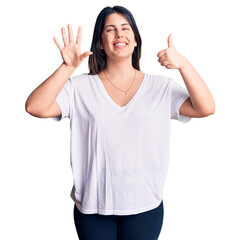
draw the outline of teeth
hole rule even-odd
[[[127,44],[125,43],[118,43],[114,45],[118,46],[122,46]]]

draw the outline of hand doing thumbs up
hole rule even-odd
[[[158,59],[158,62],[163,66],[164,66],[169,69],[181,69],[187,63],[187,59],[182,55],[178,52],[173,43],[172,35],[171,33],[168,37],[168,48],[160,51],[157,55]]]

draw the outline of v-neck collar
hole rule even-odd
[[[118,105],[110,96],[104,86],[98,74],[95,75],[96,81],[101,91],[105,97],[111,105],[119,110],[123,110],[127,108],[137,97],[141,91],[146,80],[147,76],[147,74],[145,73],[142,81],[138,89],[131,99],[130,99],[128,103],[123,106]]]

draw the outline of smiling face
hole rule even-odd
[[[120,14],[116,13],[111,13],[107,18],[102,34],[101,49],[104,49],[105,52],[108,57],[131,57],[135,47],[137,44],[135,40],[134,32],[133,31],[127,20]]]

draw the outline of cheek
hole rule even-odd
[[[135,40],[135,38],[134,33],[133,35],[132,33],[128,35],[129,39],[134,42]]]
[[[105,47],[107,47],[112,41],[110,38],[105,36],[106,37],[102,37],[102,45]]]

